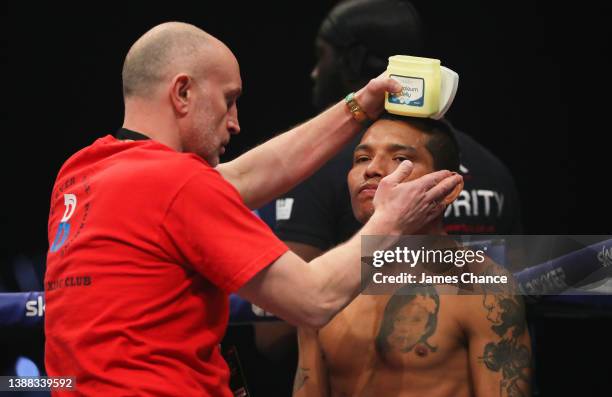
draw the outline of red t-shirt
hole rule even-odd
[[[238,192],[216,171],[195,155],[176,152],[155,141],[138,141],[126,142],[107,136],[72,156],[61,169],[53,189],[48,229],[50,245],[45,280],[46,304],[46,368],[50,376],[75,376],[78,393],[68,392],[53,395],[157,396],[232,396],[228,386],[229,370],[217,347],[225,332],[228,320],[228,293],[235,291],[286,251],[287,247],[275,237],[271,230],[245,206]]]

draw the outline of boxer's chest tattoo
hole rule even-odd
[[[438,294],[433,286],[409,286],[398,290],[389,300],[385,308],[381,324],[375,342],[377,352],[384,357],[390,353],[409,353],[413,350],[418,357],[425,357],[431,352],[437,352],[437,346],[430,345],[429,338],[436,332],[440,302]]]

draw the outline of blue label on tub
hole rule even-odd
[[[402,91],[394,94],[390,93],[388,97],[388,102],[394,104],[407,105],[421,107],[424,105],[424,94],[425,84],[424,79],[417,77],[402,76],[396,75],[389,76],[402,84]]]

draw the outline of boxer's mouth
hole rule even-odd
[[[359,188],[358,193],[359,194],[370,195],[374,195],[378,187],[378,183],[375,183],[369,182],[364,184]]]

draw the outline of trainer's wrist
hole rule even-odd
[[[366,224],[363,231],[366,232],[362,234],[383,235],[402,235],[402,230],[398,226],[396,219],[387,215],[385,211],[379,210],[380,211],[375,211]]]
[[[373,255],[373,251],[380,250],[387,250],[394,246],[400,238],[402,233],[397,227],[396,223],[382,216],[374,214],[368,221],[361,230],[361,248],[362,256],[369,256]]]
[[[358,122],[362,124],[370,120],[370,118],[366,112],[361,106],[354,92],[350,92],[345,98],[344,101],[353,118]]]

